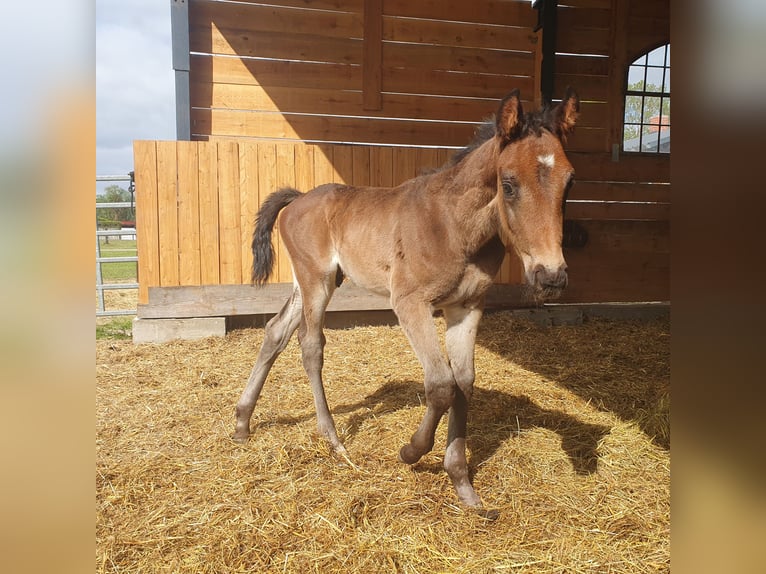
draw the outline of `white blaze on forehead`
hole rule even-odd
[[[553,168],[555,163],[553,154],[549,154],[547,155],[541,155],[537,157],[538,161],[544,166],[549,168]]]

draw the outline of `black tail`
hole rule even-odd
[[[271,238],[273,229],[279,212],[291,202],[303,194],[297,189],[286,187],[278,190],[270,195],[263,203],[257,215],[252,244],[253,261],[252,272],[252,283],[260,285],[266,282],[271,274],[274,262],[274,251]]]

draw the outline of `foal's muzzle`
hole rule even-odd
[[[563,264],[553,271],[542,265],[537,265],[534,270],[533,275],[534,280],[533,284],[536,297],[542,299],[553,299],[559,297],[561,293],[568,283],[567,268],[566,264]]]

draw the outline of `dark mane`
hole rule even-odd
[[[543,129],[555,133],[553,110],[555,106],[547,105],[533,112],[526,112],[521,120],[515,140],[522,139],[531,135],[540,136]],[[445,169],[459,163],[473,151],[497,134],[496,113],[487,118],[476,128],[472,141],[465,147],[455,152],[444,166]]]

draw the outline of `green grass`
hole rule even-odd
[[[116,282],[125,282],[136,281],[137,277],[137,264],[134,262],[102,262],[101,268],[102,272],[102,278],[105,283]],[[111,257],[123,257],[136,255],[136,240],[125,240],[110,238],[108,244],[102,240],[101,249],[101,256],[106,258]]]
[[[101,323],[96,325],[96,339],[113,339],[120,340],[131,339],[132,335],[132,322],[133,318],[130,316],[117,316],[109,319]]]

